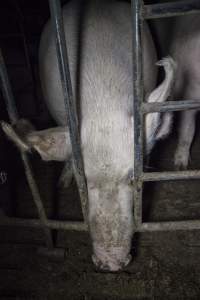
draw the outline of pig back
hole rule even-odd
[[[96,100],[102,107],[102,112],[104,101],[106,107],[115,105],[126,112],[131,113],[133,104],[132,103],[132,47],[131,8],[129,4],[115,1],[78,1],[74,0],[64,6],[63,11],[64,26],[68,52],[70,71],[74,96],[76,100],[80,120],[84,114],[88,116],[88,109],[94,117],[96,109]],[[48,22],[42,34],[39,53],[40,76],[44,97],[51,115],[59,125],[66,125],[66,119],[61,84],[56,55],[55,44],[50,22]],[[144,45],[144,59],[143,57],[145,92],[150,92],[155,86],[156,75],[155,64],[156,57],[154,47],[149,33],[145,24]]]

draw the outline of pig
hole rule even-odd
[[[72,84],[80,130],[81,147],[88,190],[89,209],[88,213],[89,227],[93,248],[92,260],[98,268],[112,272],[119,271],[129,263],[131,259],[130,253],[132,236],[134,231],[133,208],[133,189],[132,185],[134,161],[133,85],[132,58],[132,39],[131,8],[129,3],[117,1],[99,1],[72,1],[63,7],[63,15]],[[2,124],[3,129],[22,151],[30,151],[33,147],[45,161],[52,160],[67,161],[71,156],[71,148],[58,67],[53,33],[49,21],[43,32],[40,45],[40,74],[45,100],[50,111],[59,126],[38,132],[32,129],[27,121],[22,120],[20,124],[30,129],[25,132],[19,129],[19,121],[17,130],[4,122]],[[169,96],[173,86],[176,68],[176,64],[170,56],[157,63],[158,66],[163,66],[165,71],[165,80],[156,88],[157,73],[156,63],[157,56],[148,27],[144,23],[143,48],[143,66],[145,99],[149,102],[164,102]],[[156,141],[166,136],[170,131],[172,119],[170,114],[153,113],[148,115],[145,120],[145,150],[148,155]]]
[[[169,54],[177,63],[178,67],[176,74],[176,78],[172,94],[171,96],[173,100],[200,100],[200,74],[199,67],[200,31],[200,20],[197,14],[192,15],[182,16],[165,20],[158,20],[154,22],[154,26],[156,33],[156,39],[160,49],[161,49],[161,55]],[[177,170],[187,170],[190,157],[190,151],[195,132],[195,121],[198,110],[188,110],[180,113],[180,118],[178,126],[178,141],[174,157],[174,165]]]

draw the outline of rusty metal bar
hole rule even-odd
[[[167,3],[161,3],[157,4],[147,5],[144,6],[142,15],[144,19],[153,19],[158,18],[171,17],[189,14],[199,13],[200,11],[200,1],[198,0],[186,0],[184,1],[179,1]]]
[[[174,101],[168,101],[161,103],[157,102],[153,103],[143,103],[142,108],[142,110],[144,114],[148,113],[159,112],[180,111],[192,109],[200,109],[200,99],[198,100],[192,100]]]
[[[71,221],[49,220],[49,218],[46,222],[46,226],[50,229],[61,230],[66,230],[83,231],[87,231],[88,229],[87,225],[83,222]],[[2,217],[0,220],[0,226],[14,226],[25,227],[42,228],[43,226],[42,222],[38,219],[32,219],[14,218]]]
[[[46,225],[47,218],[39,192],[36,182],[34,178],[30,163],[27,155],[26,154],[21,152],[21,157],[23,162],[27,180],[31,191],[34,202],[38,211],[38,214],[45,234],[46,242],[48,248],[53,248],[53,241],[51,233],[51,231]],[[14,97],[10,83],[6,67],[2,53],[0,48],[0,76],[2,84],[2,89],[7,109],[10,120],[13,123],[17,121],[18,120],[18,116],[17,109],[15,105]]]
[[[142,179],[144,182],[155,181],[161,181],[180,180],[189,180],[200,179],[200,170],[195,170],[189,171],[191,170],[188,170],[184,171],[175,171],[155,172],[143,173],[142,175]]]
[[[140,179],[143,171],[143,127],[142,129],[143,121],[142,107],[143,97],[143,85],[142,62],[142,45],[141,41],[142,37],[142,22],[141,17],[142,1],[138,0],[132,0],[131,3],[132,16],[133,38],[132,36],[133,44],[132,48],[133,52],[133,105],[134,127],[134,177],[135,181],[134,196],[134,218],[136,226],[141,224],[142,220],[142,183]]]
[[[70,138],[72,147],[73,165],[74,173],[78,187],[81,201],[82,210],[85,222],[87,222],[88,212],[88,196],[87,189],[86,180],[84,172],[84,167],[82,158],[80,137],[79,133],[78,122],[76,111],[75,102],[73,98],[72,87],[69,67],[67,50],[64,29],[61,7],[60,0],[49,0],[50,12],[51,12],[52,26],[55,35],[56,49],[58,62],[64,98],[64,102],[66,110],[66,116],[70,134]]]

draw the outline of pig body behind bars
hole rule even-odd
[[[89,197],[89,224],[94,253],[93,260],[96,265],[103,269],[117,271],[130,262],[130,250],[133,231],[133,188],[130,183],[133,178],[134,156],[133,91],[132,50],[131,8],[128,3],[109,1],[74,1],[64,7],[63,14],[74,98],[76,102],[81,138],[81,145]],[[32,132],[26,138],[26,142],[37,150],[45,160],[67,160],[71,155],[71,148],[57,61],[54,37],[49,22],[42,35],[40,47],[40,72],[42,85],[46,102],[52,115],[60,127],[39,132]],[[159,63],[165,67],[166,77],[162,84],[152,92],[155,87],[157,76],[155,64],[156,60],[156,55],[150,34],[145,24],[143,40],[144,44],[143,58],[144,74],[144,90],[148,101],[165,101],[169,94],[174,77],[175,63],[169,58],[165,59]],[[159,113],[149,115],[146,119],[145,128],[146,141],[145,146],[146,152],[150,152],[156,140],[164,136],[170,131],[171,116],[167,113],[162,119]]]
[[[200,100],[200,65],[199,61],[200,53],[200,19],[198,14],[193,14],[189,15],[181,16],[175,18],[155,20],[154,25],[158,45],[160,48],[162,55],[170,54],[173,59],[176,60],[178,66],[176,74],[176,79],[173,91],[173,100]],[[176,169],[187,169],[189,163],[190,151],[195,132],[195,121],[198,110],[188,110],[180,112],[180,116],[177,129],[178,133],[178,141],[174,158],[174,162]]]

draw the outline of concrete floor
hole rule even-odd
[[[100,273],[96,271],[91,261],[91,248],[88,234],[73,232],[58,232],[56,246],[66,248],[66,259],[62,261],[50,261],[45,257],[37,256],[37,246],[44,244],[43,234],[41,230],[20,228],[0,228],[0,299],[74,299],[93,300],[115,299],[119,300],[138,299],[200,299],[200,261],[199,250],[200,246],[199,231],[187,232],[182,231],[176,232],[151,233],[135,234],[132,251],[134,255],[134,261],[122,272],[117,274],[105,273]],[[182,181],[178,182],[172,182],[152,183],[145,187],[144,196],[144,219],[150,221],[157,220],[194,219],[200,217],[200,204],[199,200],[200,190],[199,181]],[[33,163],[36,176],[44,201],[45,207],[49,217],[58,217],[62,219],[81,220],[81,215],[78,195],[74,184],[67,190],[58,191],[55,184],[62,166],[58,163],[45,163],[34,157]],[[36,217],[37,215],[19,162],[19,174],[16,188],[15,215],[23,217]],[[173,170],[172,160],[176,139],[176,133],[155,148],[152,155],[151,170]],[[190,169],[200,168],[199,149],[200,141],[198,124],[196,137],[192,149]]]

